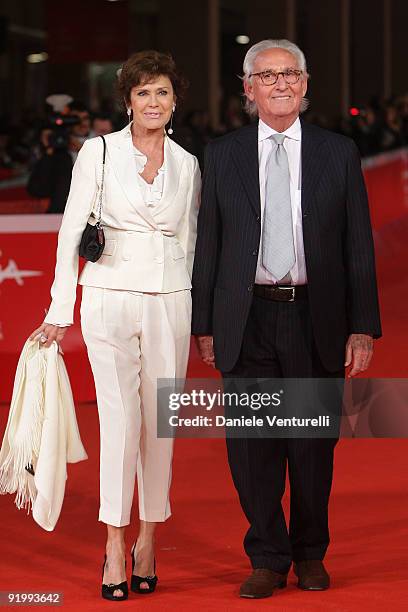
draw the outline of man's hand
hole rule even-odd
[[[364,334],[351,334],[348,339],[346,347],[345,363],[345,367],[349,366],[352,362],[352,367],[347,377],[352,377],[361,372],[365,371],[369,366],[373,353],[373,339],[370,335]]]
[[[195,336],[196,344],[200,355],[202,359],[205,363],[211,367],[215,368],[215,361],[213,347],[213,336]]]
[[[43,323],[40,327],[33,331],[30,336],[30,340],[38,340],[43,347],[49,348],[54,340],[59,344],[62,340],[66,333],[67,327],[59,327],[51,324]]]

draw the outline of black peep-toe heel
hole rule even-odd
[[[111,584],[102,584],[102,588],[101,592],[102,598],[113,601],[122,601],[128,599],[128,584],[126,579],[124,582],[117,584],[109,583]],[[104,571],[106,563],[107,558],[105,554],[102,570],[102,581],[103,579]],[[114,595],[115,590],[121,590],[124,595],[118,596]]]
[[[131,590],[136,593],[143,594],[149,594],[154,592],[158,581],[158,578],[156,574],[156,562],[154,558],[154,576],[147,576],[143,577],[135,575],[133,573],[135,565],[135,556],[134,558],[135,545],[131,549],[132,567],[131,586]],[[141,588],[141,583],[147,583],[148,588]]]

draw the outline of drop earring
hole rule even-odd
[[[127,110],[128,119],[128,123],[130,126],[131,119],[131,115],[132,111],[130,107],[128,107]]]
[[[173,119],[175,108],[175,104],[172,109],[172,113],[170,122],[170,126],[168,130],[167,131],[168,134],[171,135],[174,133],[173,126]]]

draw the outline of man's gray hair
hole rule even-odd
[[[302,70],[304,77],[308,78],[306,62],[304,54],[298,46],[290,41],[285,39],[267,39],[257,43],[250,48],[246,54],[243,64],[243,81],[251,82],[252,79],[251,75],[253,71],[256,57],[260,53],[270,49],[276,48],[285,50],[289,52],[295,57],[300,70]],[[258,111],[256,103],[246,98],[245,109],[251,117],[255,117],[258,115]],[[308,98],[303,98],[301,103],[300,112],[304,112],[307,108],[309,104]]]

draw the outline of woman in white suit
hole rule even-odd
[[[191,302],[190,291],[200,187],[200,172],[196,158],[179,146],[165,134],[165,126],[171,119],[184,84],[170,56],[154,51],[133,54],[124,65],[119,77],[119,89],[127,108],[130,123],[125,129],[105,136],[107,148],[103,190],[102,221],[106,242],[102,257],[95,263],[87,262],[78,282],[83,286],[81,309],[82,330],[95,380],[101,435],[100,466],[100,505],[99,520],[107,524],[107,542],[102,584],[102,597],[120,601],[128,597],[125,567],[124,527],[129,524],[136,474],[138,485],[140,528],[137,540],[132,548],[132,591],[151,594],[155,588],[154,532],[157,523],[165,521],[170,515],[169,490],[171,478],[172,439],[157,439],[156,384],[157,378],[185,378],[190,338]],[[98,195],[101,182],[103,151],[102,138],[93,138],[84,143],[73,170],[71,188],[59,234],[55,278],[51,291],[52,301],[44,322],[31,336],[40,334],[45,346],[61,341],[68,325],[72,324],[78,272],[78,248],[82,233],[90,217],[98,215]]]

